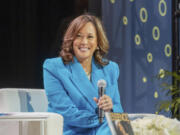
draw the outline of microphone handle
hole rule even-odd
[[[99,108],[98,113],[99,111],[99,117],[98,117],[100,125],[102,123],[104,118],[105,114],[103,110]]]
[[[99,108],[98,109],[98,115],[99,123],[101,124],[103,121],[105,114],[103,110]],[[102,87],[100,87],[99,90],[99,98],[103,96],[105,92],[105,89]]]

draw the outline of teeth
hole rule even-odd
[[[88,51],[90,49],[86,48],[80,48],[81,51]]]

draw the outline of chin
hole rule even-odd
[[[77,57],[84,59],[89,58],[91,56],[89,54],[83,53],[81,54]]]
[[[75,57],[80,61],[88,60],[90,57],[86,57],[82,56],[84,57]]]

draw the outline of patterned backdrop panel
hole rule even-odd
[[[124,108],[125,112],[132,113],[157,113],[156,105],[159,101],[169,99],[161,90],[160,83],[157,78],[156,75],[161,72],[161,73],[165,70],[171,70],[172,66],[172,49],[171,28],[171,0],[102,0],[102,18],[105,28],[110,44],[110,50],[109,55],[110,59],[116,61],[119,65],[120,69],[119,88],[121,97],[121,101]]]

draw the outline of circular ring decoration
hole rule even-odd
[[[159,7],[159,12],[161,16],[165,16],[167,12],[167,5],[165,1],[164,0],[160,0],[158,7]],[[164,11],[162,11],[162,7],[161,9],[162,5],[164,6]]]
[[[141,8],[140,11],[140,18],[143,23],[147,22],[148,16],[147,10],[145,8]],[[143,16],[144,13],[144,18]]]
[[[140,45],[141,43],[141,39],[138,33],[137,35],[136,33],[135,37],[135,41],[136,45]]]
[[[166,44],[164,50],[166,56],[169,57],[171,56],[172,52],[172,50],[170,44]]]
[[[142,78],[143,83],[146,83],[147,82],[147,78],[145,77]]]
[[[156,98],[157,100],[158,96],[159,96],[157,91],[155,91],[154,94],[154,98]]]
[[[152,53],[148,53],[147,56],[147,60],[150,64],[152,62],[153,58]]]
[[[126,25],[128,24],[128,20],[126,16],[123,16],[123,24]]]
[[[159,76],[160,78],[164,78],[165,77],[165,73],[164,69],[160,69],[159,72]]]
[[[155,26],[154,26],[152,31],[153,39],[155,40],[159,40],[160,36],[160,32],[159,27]],[[157,32],[157,36],[156,34]]]
[[[113,5],[115,2],[115,0],[110,0],[110,1]]]

